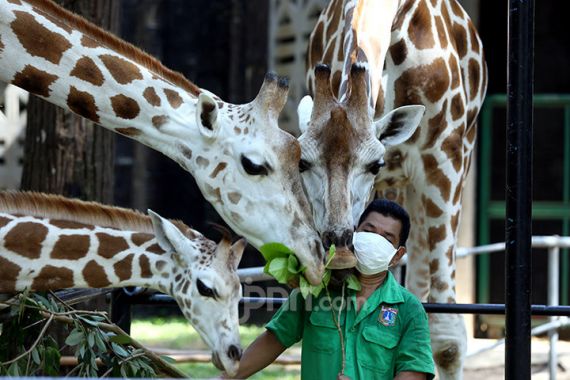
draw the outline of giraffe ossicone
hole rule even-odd
[[[322,12],[310,37],[307,58],[307,85],[315,100],[312,115],[299,118],[310,126],[301,138],[303,158],[308,157],[312,162],[302,164],[300,169],[309,168],[312,173],[303,173],[304,180],[319,182],[309,177],[330,178],[328,199],[311,199],[314,212],[320,220],[339,220],[322,239],[346,240],[353,228],[344,221],[356,219],[371,196],[385,197],[397,201],[409,211],[412,225],[407,245],[409,258],[406,273],[406,285],[419,299],[445,303],[456,303],[455,282],[455,250],[461,207],[461,195],[470,164],[476,135],[476,120],[486,92],[487,73],[481,41],[471,19],[456,0],[332,0]],[[380,152],[369,147],[377,145],[374,119],[389,115],[390,111],[412,105],[425,106],[425,114],[415,132],[405,142],[386,147],[382,152],[383,162],[369,165],[377,174],[372,192],[368,181],[342,168],[344,163],[353,161],[364,151]],[[461,379],[467,340],[461,315],[430,315],[432,347],[440,379]],[[343,114],[334,110],[335,104],[329,101],[316,102],[324,92],[324,82],[340,102],[349,102],[356,92],[362,94]],[[366,67],[366,76],[356,84],[352,67],[356,62]],[[331,67],[331,74],[325,78],[320,70],[315,68],[321,62]],[[343,142],[339,135],[359,144]],[[340,188],[348,197],[343,203]],[[317,219],[317,229],[324,225]],[[363,117],[350,117],[355,112]],[[309,108],[306,102],[301,110]],[[355,137],[365,135],[362,141]]]
[[[54,104],[83,116],[110,130],[127,136],[165,154],[193,175],[202,193],[231,228],[257,248],[268,242],[280,242],[290,247],[307,268],[306,279],[315,284],[320,283],[324,268],[324,250],[314,226],[309,203],[303,190],[298,168],[300,148],[295,138],[278,127],[277,119],[287,99],[288,87],[286,80],[271,74],[267,75],[256,98],[250,103],[239,105],[227,103],[214,94],[193,84],[180,74],[168,69],[151,56],[48,0],[0,0],[0,80],[12,83],[37,95]]]
[[[241,355],[239,332],[238,304],[241,297],[241,286],[237,271],[246,243],[243,238],[232,244],[226,236],[217,244],[179,221],[170,221],[149,210],[149,217],[134,211],[40,193],[1,192],[0,197],[0,293],[29,290],[42,291],[69,288],[100,288],[138,286],[155,289],[170,295],[175,299],[184,315],[212,350],[214,364],[231,375],[236,373]]]

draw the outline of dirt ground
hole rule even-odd
[[[504,344],[487,352],[481,353],[474,356],[468,356],[465,365],[464,380],[495,380],[504,379],[504,367],[505,361]],[[532,339],[532,354],[531,359],[533,380],[544,380],[549,379],[548,361],[549,345],[547,339]],[[558,352],[558,365],[557,380],[570,380],[570,342],[559,341],[556,347]],[[468,354],[493,343],[493,340],[477,339],[469,340],[468,350]]]

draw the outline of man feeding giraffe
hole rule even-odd
[[[307,97],[300,102],[299,109],[302,177],[313,207],[313,213],[324,244],[346,245],[350,242],[356,218],[371,197],[384,197],[399,201],[410,213],[413,222],[408,247],[409,256],[406,285],[418,298],[432,302],[455,303],[455,250],[463,187],[470,164],[476,133],[476,119],[486,91],[487,73],[481,41],[469,17],[456,0],[333,0],[321,14],[311,35],[307,55],[307,85],[314,99]],[[433,314],[430,321],[434,357],[441,379],[460,379],[466,347],[465,327],[461,316]],[[337,255],[335,267],[341,268],[356,264],[345,249],[344,255]],[[419,126],[414,132],[411,128],[418,122]]]

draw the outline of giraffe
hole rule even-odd
[[[292,248],[307,269],[307,279],[314,284],[320,283],[324,267],[324,250],[314,227],[310,207],[303,190],[298,168],[301,147],[293,136],[279,129],[276,120],[286,101],[288,89],[287,80],[272,74],[267,75],[258,95],[252,102],[241,105],[228,104],[214,94],[193,84],[180,74],[166,68],[151,56],[48,0],[0,0],[0,80],[12,83],[48,101],[95,122],[103,127],[131,138],[165,154],[194,176],[203,195],[236,233],[245,237],[256,248],[267,242],[280,242]]]
[[[325,248],[331,242],[349,244],[354,224],[371,195],[397,200],[410,212],[412,228],[408,245],[409,257],[406,286],[423,301],[455,303],[455,251],[463,187],[470,164],[476,133],[476,118],[486,93],[487,73],[481,41],[472,22],[456,0],[333,0],[321,14],[311,35],[307,56],[307,85],[314,98],[304,97],[298,107],[302,153],[300,168],[314,211],[317,227],[321,231]],[[466,333],[462,316],[431,314],[430,321],[434,358],[441,379],[461,379],[466,346]],[[419,121],[419,127],[413,132],[413,125],[424,111],[417,106],[425,107],[425,114]],[[337,225],[320,222],[319,213],[330,220]],[[339,266],[352,264],[354,260],[345,259]]]
[[[27,192],[0,192],[0,293],[28,290],[41,291],[68,288],[101,288],[135,286],[156,289],[172,296],[177,302],[184,315],[212,350],[213,361],[216,366],[232,375],[237,371],[241,354],[239,334],[238,303],[241,297],[241,284],[236,270],[247,242],[242,238],[232,245],[228,234],[217,244],[179,221],[170,221],[149,210],[149,216],[130,210],[48,194]]]

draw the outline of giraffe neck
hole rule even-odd
[[[0,0],[0,80],[13,83],[63,108],[78,114],[104,127],[137,140],[171,157],[181,149],[173,141],[173,137],[183,137],[190,150],[201,148],[193,145],[197,135],[195,119],[197,96],[202,90],[178,74],[167,69],[155,59],[73,14],[45,0]]]
[[[134,211],[69,199],[57,196],[32,193],[5,193],[0,193],[0,292],[18,291],[26,289],[43,290],[76,287],[96,288],[107,287],[142,286],[156,289],[171,293],[172,276],[177,277],[180,271],[171,255],[164,252],[156,242],[149,218]],[[180,222],[174,222],[183,233],[189,228]]]

